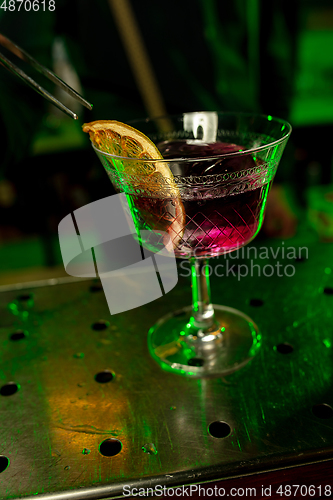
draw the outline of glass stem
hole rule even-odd
[[[213,306],[211,302],[210,289],[209,268],[207,265],[207,259],[200,259],[190,258],[191,268],[192,292],[192,316],[190,322],[196,328],[201,330],[203,334],[207,333],[213,329],[211,328],[216,326]]]

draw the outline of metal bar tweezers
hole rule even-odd
[[[92,109],[92,105],[73,89],[63,81],[54,73],[42,65],[25,51],[15,44],[2,34],[0,34],[0,44],[18,57],[32,66],[40,73],[56,84],[80,103],[89,109]],[[2,65],[15,75],[22,79],[24,82],[61,110],[74,119],[78,119],[77,114],[72,111],[55,97],[37,83],[23,71],[0,52],[0,64]]]

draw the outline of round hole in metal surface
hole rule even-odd
[[[4,455],[0,455],[0,473],[4,472],[6,470],[10,463],[10,460],[5,456]]]
[[[92,324],[92,329],[97,331],[101,331],[107,329],[109,326],[109,322],[104,320],[100,320]]]
[[[188,360],[188,364],[189,366],[198,367],[202,367],[204,364],[204,359],[200,358],[192,358]]]
[[[281,354],[290,354],[294,349],[292,345],[286,342],[285,343],[281,343],[276,346],[276,350]]]
[[[113,380],[114,376],[114,374],[109,370],[104,370],[104,371],[97,373],[94,378],[95,378],[95,381],[99,383],[107,383]]]
[[[27,337],[28,333],[27,331],[21,330],[17,330],[10,335],[10,340],[14,341],[18,341]]]
[[[325,287],[324,289],[324,293],[328,295],[333,295],[333,287]]]
[[[223,421],[215,421],[210,424],[208,428],[209,432],[209,433],[212,437],[219,438],[223,438],[227,437],[230,433],[231,432],[231,428],[228,423],[227,423]]]
[[[261,299],[253,298],[255,299],[251,299],[249,303],[251,305],[249,306],[256,307],[261,307],[264,303],[265,302]]]
[[[317,404],[312,407],[312,411],[314,415],[318,418],[324,419],[328,419],[333,417],[333,409],[330,405],[326,404]]]
[[[22,294],[17,297],[17,300],[22,301],[22,302],[27,301],[33,299],[33,294],[29,293],[25,293],[27,294]]]
[[[180,317],[185,316],[186,312],[187,311],[182,310],[174,312],[173,316],[176,317]]]
[[[14,382],[8,382],[7,384],[3,385],[0,389],[0,394],[3,396],[10,396],[14,394],[19,390],[20,386]]]
[[[119,440],[112,438],[104,440],[99,447],[99,451],[103,456],[110,457],[114,456],[118,454],[119,454],[122,449],[122,444]]]

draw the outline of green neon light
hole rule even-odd
[[[324,345],[328,348],[331,348],[332,347],[332,343],[330,339],[324,339],[323,341]]]

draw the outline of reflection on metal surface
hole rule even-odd
[[[142,448],[142,450],[146,453],[154,455],[157,455],[158,452],[154,444],[152,443],[146,443]]]
[[[79,500],[121,495],[123,485],[175,485],[233,476],[333,458],[333,335],[332,330],[333,296],[323,291],[333,287],[333,275],[324,271],[331,265],[332,247],[326,244],[313,244],[309,249],[309,260],[295,262],[295,274],[290,277],[247,277],[240,280],[232,276],[220,278],[211,276],[214,299],[243,311],[259,325],[262,336],[262,346],[251,362],[239,371],[222,378],[190,379],[162,370],[148,354],[147,331],[159,318],[172,310],[187,306],[190,300],[186,278],[182,278],[176,288],[166,296],[141,308],[111,317],[104,296],[94,281],[62,281],[57,284],[27,288],[23,291],[12,288],[0,294],[0,403],[1,407],[0,498],[29,498],[60,499],[65,497]],[[261,305],[251,303],[251,299],[262,300]],[[92,328],[102,320],[104,328]]]

